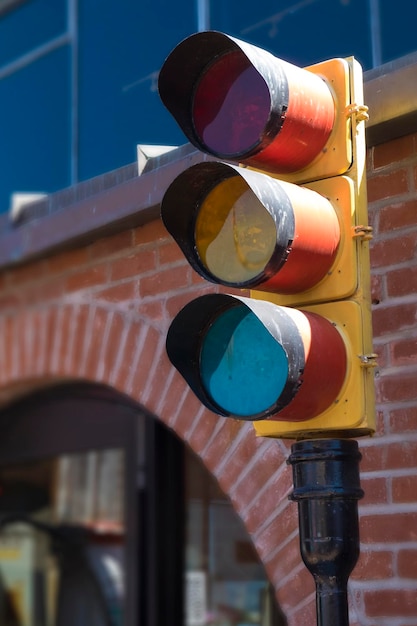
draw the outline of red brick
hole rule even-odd
[[[166,382],[172,367],[165,350],[165,338],[164,336],[158,345],[158,352],[153,353],[153,358],[149,365],[149,369],[153,372],[153,376],[149,376],[148,385],[145,391],[144,399],[146,400],[146,405],[152,412],[156,413],[160,403],[160,400],[165,391]]]
[[[417,302],[413,302],[389,306],[384,306],[380,305],[374,308],[372,314],[372,319],[374,336],[378,337],[395,332],[415,327],[417,319]]]
[[[417,614],[417,594],[415,589],[406,589],[399,588],[395,589],[382,589],[364,592],[364,597],[367,615],[371,617],[390,617],[394,618],[403,617],[415,617]]]
[[[375,169],[395,163],[408,158],[414,155],[416,147],[415,144],[415,135],[407,135],[382,144],[378,145],[373,148],[373,165]]]
[[[72,274],[65,279],[65,290],[69,292],[85,289],[106,283],[108,270],[106,262],[97,266],[81,269]]]
[[[360,537],[362,542],[366,544],[379,543],[386,543],[405,542],[409,541],[413,542],[417,540],[417,513],[396,513],[387,508],[387,513],[378,515],[361,515],[360,522]]]
[[[174,430],[183,440],[188,441],[187,437],[190,430],[193,426],[198,416],[202,414],[202,405],[200,401],[190,389],[186,386],[186,393],[183,399],[184,401],[182,405],[179,409],[178,413],[173,423]],[[216,427],[218,418],[213,414],[212,418],[213,420],[213,429]],[[175,407],[176,413],[177,411],[177,407]]]
[[[408,191],[408,175],[406,169],[400,169],[393,171],[368,178],[368,182],[367,186],[368,190],[368,198],[369,202],[375,201],[388,198],[399,195]]]
[[[32,306],[39,303],[45,304],[49,300],[56,300],[64,295],[65,282],[60,275],[57,275],[46,281],[46,280],[26,284],[19,289],[22,300],[26,306]]]
[[[417,549],[408,548],[399,551],[397,561],[398,575],[403,578],[410,579],[417,579]]]
[[[417,337],[410,337],[408,338],[391,342],[390,346],[391,356],[391,360],[393,365],[410,365],[417,364]]]
[[[75,375],[79,375],[84,363],[85,343],[89,335],[89,325],[94,312],[89,306],[85,305],[74,309],[73,316],[70,321],[70,328],[75,327],[74,336],[68,337],[71,341],[67,342],[67,346],[68,353],[66,357],[66,361],[68,364],[69,372],[73,372]]]
[[[365,472],[378,471],[384,466],[386,454],[386,449],[384,445],[376,445],[376,443],[373,445],[367,446],[361,449],[362,459],[360,464],[360,468],[361,472]]]
[[[257,547],[262,559],[266,559],[271,553],[276,551],[280,544],[284,543],[287,537],[294,532],[298,530],[298,515],[297,504],[293,502],[287,502],[284,508],[270,521],[266,527],[260,526],[261,530],[254,529],[253,533],[255,536]],[[246,522],[246,515],[244,520]]]
[[[99,291],[96,291],[94,295],[96,300],[104,300],[110,302],[117,303],[126,301],[131,300],[135,297],[137,286],[137,281],[131,281],[111,286]]]
[[[150,324],[154,325],[163,323],[165,319],[165,304],[161,298],[159,298],[154,300],[148,301],[139,300],[131,305],[134,309],[138,315],[148,320]]]
[[[177,244],[172,241],[167,241],[164,245],[160,245],[158,249],[159,257],[159,261],[161,265],[173,263],[182,259],[183,258],[182,253]]]
[[[417,293],[417,265],[406,267],[389,272],[389,270],[386,274],[387,295],[391,297],[398,297],[405,296],[412,293]]]
[[[289,607],[296,609],[299,604],[305,601],[306,597],[313,593],[315,587],[314,580],[312,576],[306,567],[302,567],[296,571],[286,583],[285,587],[279,589],[279,596],[285,613],[288,611]],[[315,624],[313,622],[300,622],[292,620],[291,625],[294,626]],[[278,585],[280,581],[274,579],[273,584]],[[307,614],[311,614],[309,610]]]
[[[417,406],[411,406],[409,407],[403,407],[390,411],[389,416],[390,429],[392,433],[398,432],[402,433],[411,432],[417,432]]]
[[[385,267],[409,261],[416,257],[417,230],[416,232],[402,237],[401,238],[397,237],[386,239],[375,240],[371,249],[371,261],[372,267]]]
[[[260,510],[259,515],[265,518],[269,516],[277,505],[287,494],[292,485],[292,479],[291,472],[286,464],[286,458],[283,454],[281,449],[278,445],[274,447],[270,446],[262,451],[262,455],[258,462],[237,484],[232,493],[233,498],[240,502],[244,500]],[[260,501],[259,494],[262,487],[269,480],[271,481],[268,487],[268,496]]]
[[[18,340],[17,345],[15,348],[18,352],[18,359],[20,374],[23,375],[31,374],[30,369],[31,361],[32,343],[33,339],[32,332],[32,325],[31,312],[27,310],[25,311],[19,311],[18,315],[15,312],[14,317],[18,325]]]
[[[394,502],[415,502],[417,494],[417,474],[412,476],[394,476],[392,479],[392,497]],[[417,467],[416,470],[417,473]],[[416,564],[417,567],[417,561]]]
[[[201,276],[193,269],[191,275],[192,283],[193,285],[200,286],[207,285],[207,281]],[[215,284],[210,283],[208,283],[212,285],[212,290],[214,285]],[[228,293],[232,293],[231,290],[227,290]]]
[[[377,435],[378,437],[382,437],[385,433],[385,419],[384,412],[381,410],[377,408],[376,413],[376,429]]]
[[[384,299],[383,288],[383,278],[381,275],[373,274],[371,276],[371,296],[373,305],[377,305]]]
[[[10,291],[0,292],[0,312],[4,312],[5,310],[12,309],[17,309],[22,303],[22,295],[21,291],[14,290],[16,291]]]
[[[389,344],[378,339],[374,339],[374,351],[377,355],[377,361],[378,369],[380,370],[388,366],[390,359],[389,348]]]
[[[245,493],[243,486],[239,491],[239,500],[244,502],[245,498],[247,503],[252,503],[245,515],[246,525],[250,533],[253,532],[263,524],[274,512],[279,504],[287,499],[289,493],[292,489],[293,485],[291,471],[289,468],[284,468],[288,471],[279,472],[268,487],[258,498],[254,499],[256,494],[256,486],[259,493],[263,485],[262,481],[257,481],[257,468],[254,469],[253,485],[249,485],[248,491]],[[237,492],[234,492],[234,498],[237,498]],[[248,479],[245,478],[245,484]]]
[[[300,551],[300,545],[298,533],[279,550],[280,551],[275,552],[273,558],[266,557],[265,564],[272,579],[279,581],[285,578],[290,572],[299,567],[302,562]]]
[[[14,360],[15,362],[16,355],[13,349],[15,340],[14,335],[14,331],[15,325],[13,317],[9,316],[3,318],[2,331],[3,331],[2,336],[2,351],[6,358],[0,360],[0,377],[7,381],[11,376],[15,365]]]
[[[378,401],[383,402],[403,402],[417,399],[417,386],[416,382],[417,378],[417,371],[412,372],[399,372],[391,376],[382,376],[378,379],[377,392]]]
[[[50,372],[55,356],[55,348],[57,337],[60,332],[58,327],[59,319],[58,309],[54,308],[50,308],[46,313],[46,318],[45,331],[43,343],[43,349],[45,357],[45,361],[44,365],[46,370]]]
[[[238,446],[231,451],[227,450],[223,458],[224,464],[222,472],[217,474],[219,480],[222,484],[224,489],[229,492],[240,477],[241,473],[254,456],[262,443],[262,440],[257,439],[252,429],[240,440]],[[270,477],[272,472],[269,472],[266,466],[267,477]],[[259,482],[260,489],[263,484]]]
[[[362,549],[357,563],[351,575],[351,579],[366,581],[387,579],[394,575],[393,566],[393,560],[394,556],[392,551],[388,550],[373,550],[368,548]]]
[[[175,369],[172,375],[166,383],[167,387],[164,391],[164,396],[159,409],[159,415],[160,419],[170,426],[175,422],[182,409],[183,402],[184,402],[189,389],[184,380]],[[215,428],[216,420],[212,419],[212,431]],[[198,449],[198,453],[200,453],[200,449]]]
[[[361,501],[362,506],[363,505],[381,503],[386,503],[388,499],[387,494],[387,483],[385,477],[378,477],[374,478],[362,478],[361,482],[361,486],[364,491],[364,497]]]
[[[37,374],[42,376],[47,374],[46,367],[46,363],[49,357],[48,351],[46,353],[47,346],[50,346],[50,337],[48,337],[48,322],[50,318],[50,309],[44,308],[34,312],[35,325],[33,327],[32,331],[35,335],[33,349],[37,357],[35,365],[36,371]]]
[[[408,201],[400,202],[386,206],[379,211],[379,232],[382,233],[394,231],[394,230],[407,228],[411,226],[415,227],[416,223],[417,199],[409,200]]]
[[[123,357],[119,360],[118,370],[113,372],[113,377],[117,388],[127,393],[129,392],[128,385],[133,373],[132,369],[134,366],[138,348],[145,336],[146,331],[146,327],[142,322],[134,321],[130,321],[123,352]]]
[[[37,282],[45,277],[48,271],[48,265],[46,259],[41,259],[38,261],[34,261],[15,268],[9,271],[8,279],[8,283],[14,287],[24,285],[22,284]]]
[[[43,343],[43,333],[42,335],[44,316],[43,311],[36,309],[31,313],[32,327],[32,369],[34,372],[38,372],[38,365],[40,361],[40,356],[43,352],[44,348]],[[10,335],[6,332],[5,336],[6,342],[5,354],[9,354],[7,348],[7,341],[11,339]],[[11,357],[7,360],[11,365]],[[7,317],[5,321],[7,322]]]
[[[417,442],[405,438],[404,441],[395,442],[386,446],[386,465],[387,469],[394,468],[416,468],[417,450]]]
[[[120,312],[115,312],[112,317],[109,332],[106,343],[103,347],[103,351],[101,356],[102,362],[99,364],[102,369],[101,379],[109,383],[110,383],[110,375],[115,369],[116,364],[117,364],[120,351],[123,347],[121,344],[122,338],[126,323],[124,316]]]
[[[135,398],[140,402],[142,401],[142,397],[148,382],[149,374],[160,339],[160,333],[151,327],[147,327],[146,332],[145,340],[140,352],[138,361],[133,372],[132,383],[132,392]]]
[[[192,431],[187,441],[195,452],[199,453],[203,450],[210,438],[218,422],[218,418],[208,411],[204,411],[196,420],[196,423],[192,423]],[[168,396],[171,398],[171,391]]]
[[[168,270],[162,270],[150,276],[141,278],[139,287],[140,291],[140,296],[144,298],[144,297],[171,292],[172,294],[176,290],[190,285],[190,280],[191,268],[187,266],[182,266],[178,267],[175,267]]]
[[[311,626],[317,623],[316,620],[316,608],[315,595],[312,594],[311,587],[311,582],[306,590],[306,596],[298,605],[294,605],[293,609],[290,613],[286,613],[285,616],[288,620],[288,626]],[[310,589],[310,602],[306,603],[306,598],[308,599],[307,593]],[[351,626],[355,626],[352,623]]]
[[[286,470],[285,462],[279,445],[274,441],[264,441],[260,438],[255,437],[250,430],[250,436],[245,437],[234,452],[232,458],[224,470],[227,475],[225,483],[230,482],[230,486],[238,483],[240,487],[239,492],[239,501],[251,502],[273,475],[277,471],[281,468],[283,463]],[[261,447],[261,456],[251,471],[241,480],[242,470],[248,465],[255,454],[259,455],[258,451]],[[234,497],[238,497],[232,486],[230,490]],[[274,493],[275,499],[277,498],[277,493]]]
[[[86,355],[84,361],[81,365],[82,372],[90,379],[96,380],[97,376],[101,381],[103,376],[99,376],[99,370],[103,363],[103,353],[105,346],[104,342],[106,339],[105,334],[108,330],[108,324],[111,320],[111,313],[104,309],[97,307],[94,312],[85,340]]]
[[[121,258],[117,258],[110,262],[110,281],[116,281],[122,279],[129,278],[134,276],[138,277],[143,273],[155,270],[156,266],[156,248],[144,248]]]
[[[204,452],[204,461],[208,468],[214,473],[216,468],[222,460],[243,426],[243,424],[240,420],[223,419],[223,423],[215,438]]]
[[[64,371],[67,364],[67,357],[70,350],[70,343],[73,339],[70,335],[70,330],[73,319],[76,314],[73,307],[68,306],[63,308],[60,320],[59,335],[57,336],[56,351],[56,362],[59,370]]]

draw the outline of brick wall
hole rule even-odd
[[[228,494],[251,535],[274,586],[290,626],[314,624],[314,582],[299,558],[297,508],[287,497],[292,488],[290,468],[286,464],[290,442],[255,438],[251,424],[219,418],[204,410],[167,360],[164,343],[168,324],[180,307],[198,294],[216,289],[194,274],[158,220],[144,226],[107,237],[80,249],[64,252],[0,274],[0,396],[5,402],[29,389],[71,379],[103,382],[129,396],[175,431],[199,455]],[[362,555],[350,583],[351,624],[404,626],[417,625],[417,260],[417,134],[372,149],[369,154],[369,194],[371,221],[376,231],[372,247],[375,348],[379,355],[377,383],[378,432],[375,438],[362,440],[362,484],[367,496],[360,502]]]
[[[417,135],[413,134],[373,148],[369,151],[368,170],[368,193],[370,221],[374,228],[374,238],[371,247],[374,343],[379,363],[376,380],[376,388],[378,407],[378,432],[374,438],[362,441],[361,481],[366,495],[360,506],[361,522],[361,558],[351,580],[351,597],[358,616],[357,624],[401,626],[417,623],[417,155]]]

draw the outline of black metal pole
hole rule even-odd
[[[298,503],[300,546],[302,559],[314,578],[316,586],[316,604],[317,626],[349,626],[347,587],[348,579],[357,561],[359,554],[359,542],[358,501],[364,494],[360,487],[359,464],[361,457],[356,440],[323,439],[300,441],[292,445],[292,452],[287,462],[292,465],[294,488],[290,498]]]

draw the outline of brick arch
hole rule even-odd
[[[0,335],[4,348],[4,357],[0,366],[0,397],[11,399],[25,391],[72,380],[105,384],[127,396],[163,422],[194,450],[217,480],[225,493],[229,495],[235,509],[244,522],[277,593],[280,604],[287,615],[311,610],[314,605],[312,578],[300,561],[297,530],[296,506],[288,501],[288,494],[291,489],[291,473],[285,462],[290,450],[284,442],[255,437],[251,423],[217,417],[204,409],[169,362],[165,352],[166,326],[137,315],[130,309],[111,308],[100,302],[61,302],[25,309],[0,318]]]

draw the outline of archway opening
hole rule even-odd
[[[195,454],[164,425],[128,398],[104,386],[81,383],[67,383],[33,393],[0,410],[0,609],[0,622],[12,626],[163,626],[170,624],[189,626],[281,626],[285,621],[278,609],[264,570],[242,523],[234,511],[230,501]]]

